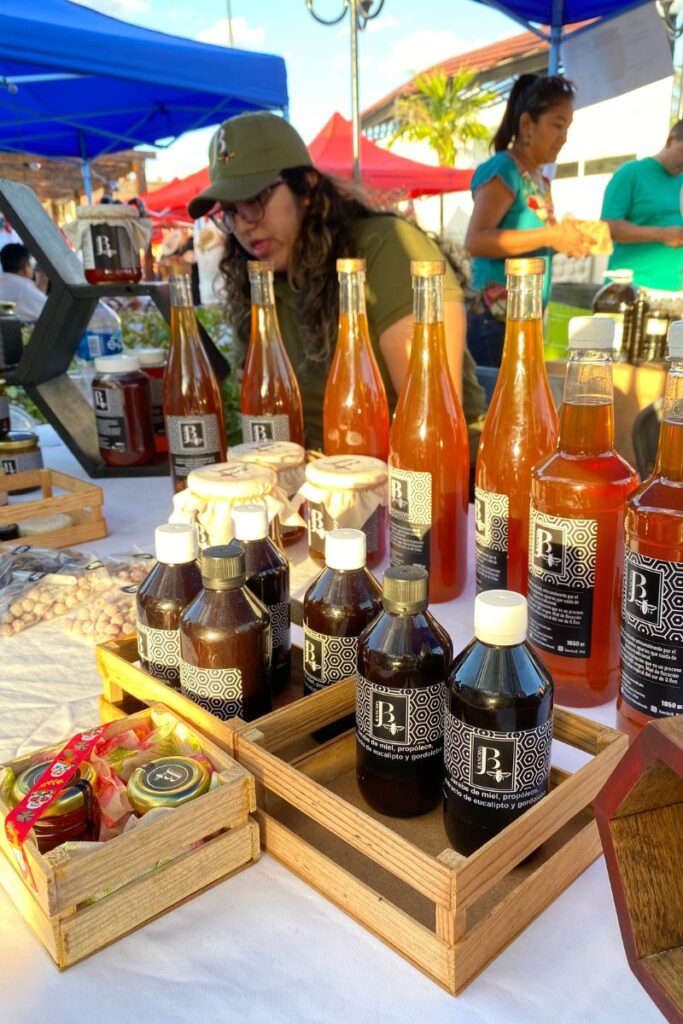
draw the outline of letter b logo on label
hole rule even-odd
[[[261,421],[252,421],[251,426],[251,438],[253,442],[268,441],[273,441],[273,424],[266,420]]]
[[[306,634],[304,640],[303,658],[305,672],[309,675],[319,680],[322,680],[322,646],[320,641]]]
[[[406,744],[408,740],[408,699],[407,695],[380,693],[373,691],[371,697],[371,736],[376,739],[394,744]]]
[[[515,768],[516,742],[514,738],[480,736],[473,733],[472,738],[470,765],[470,782],[476,788],[501,792],[512,792],[515,786]]]
[[[661,617],[661,577],[659,573],[641,566],[635,566],[627,562],[627,567],[625,586],[626,612],[645,623],[659,626]]]
[[[533,552],[533,560],[534,566],[544,572],[548,572],[560,576],[564,574],[565,544],[564,530],[540,525],[536,525],[534,537]]]
[[[392,475],[390,479],[390,511],[407,514],[409,505],[408,481],[404,479],[398,478]]]
[[[203,448],[204,444],[204,429],[201,421],[184,421],[181,425],[181,442],[184,449],[196,449]]]

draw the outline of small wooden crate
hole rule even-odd
[[[648,723],[617,767],[596,800],[596,814],[625,950],[631,969],[668,1021],[678,1024],[683,1021],[683,716]]]
[[[104,498],[102,489],[96,485],[51,469],[43,469],[10,474],[0,473],[0,492],[7,489],[10,493],[27,488],[40,488],[43,496],[0,507],[0,526],[55,514],[67,514],[71,519],[71,525],[55,530],[3,542],[12,545],[30,543],[45,547],[60,548],[107,537],[107,524],[102,512]],[[56,495],[52,492],[56,489],[65,493]]]
[[[15,905],[60,968],[68,967],[125,935],[259,858],[259,828],[249,814],[255,810],[254,782],[247,772],[216,746],[190,729],[166,708],[157,706],[124,718],[111,726],[114,734],[151,720],[155,724],[170,721],[196,736],[220,777],[220,785],[143,829],[136,829],[101,844],[96,850],[59,865],[51,865],[40,853],[34,838],[30,834],[24,846],[37,888],[33,892],[20,873],[0,824],[0,881]],[[38,760],[40,751],[8,763],[15,775]],[[0,816],[3,820],[10,809],[0,794]],[[202,839],[201,845],[189,848]]]

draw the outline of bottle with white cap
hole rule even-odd
[[[93,402],[100,453],[104,462],[110,467],[131,467],[147,464],[154,459],[155,452],[149,380],[141,370],[139,361],[136,357],[122,354],[95,358],[95,376],[92,383]]]
[[[444,688],[452,656],[452,645],[447,633],[428,611],[429,579],[427,568],[419,565],[393,566],[385,571],[382,592],[383,611],[359,637],[356,706],[356,772],[359,789],[370,806],[381,813],[397,817],[406,817],[424,814],[436,807],[441,798],[443,775],[443,742]]]
[[[670,366],[666,384],[656,461],[652,474],[628,501],[626,511],[626,541],[621,644],[621,680],[617,708],[619,728],[634,735],[651,719],[683,714],[683,627],[680,611],[683,606],[683,323],[682,319],[671,324],[668,336]]]
[[[187,524],[165,524],[155,529],[155,549],[157,562],[141,585],[136,596],[138,651],[142,667],[152,675],[176,689],[180,687],[180,646],[179,623],[181,614],[201,589],[201,576],[197,558],[197,539],[195,526]]]
[[[450,843],[467,857],[541,799],[548,790],[552,735],[553,680],[549,671],[527,643],[527,600],[517,592],[493,590],[476,595],[474,617],[475,638],[456,658],[451,669],[447,689],[444,734],[444,824]]]
[[[270,614],[272,631],[272,666],[274,695],[282,692],[289,680],[291,667],[289,562],[268,536],[268,517],[265,505],[257,504],[234,505],[231,513],[234,538],[243,544],[245,552],[247,579],[246,584],[249,589],[267,608]]]
[[[533,469],[531,489],[528,592],[529,606],[529,638],[553,675],[558,703],[576,706],[595,706],[616,698],[619,676],[619,641],[625,503],[638,485],[638,473],[615,451],[612,369],[613,322],[609,318],[583,317],[571,319],[569,327],[570,360],[567,368],[557,449]]]

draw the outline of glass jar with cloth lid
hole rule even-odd
[[[115,203],[106,203],[95,206],[82,206],[77,208],[75,221],[64,226],[67,237],[82,254],[86,280],[91,284],[118,283],[134,283],[141,279],[140,250],[146,248],[150,240],[152,229],[152,221],[140,217],[136,207]]]
[[[305,449],[295,442],[283,441],[260,441],[231,446],[230,451],[230,459],[265,466],[274,470],[277,476],[278,487],[282,489],[290,501],[294,499],[305,479]],[[286,526],[280,521],[280,530],[282,541],[286,546],[295,542],[305,533],[305,526]]]

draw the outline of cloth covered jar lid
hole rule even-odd
[[[306,465],[306,481],[319,488],[333,490],[359,490],[380,485],[386,482],[388,473],[386,463],[375,457],[347,454],[318,458]]]
[[[269,466],[275,469],[302,465],[305,460],[305,449],[297,443],[288,441],[259,441],[231,446],[230,451],[231,458],[241,461]]]
[[[91,206],[79,206],[76,210],[76,218],[80,221],[103,222],[139,220],[139,215],[138,210],[134,207],[118,203],[107,203]]]
[[[266,466],[233,460],[224,463],[214,464],[193,471],[188,475],[187,488],[192,494],[205,498],[232,500],[270,494],[277,482],[275,471]]]

